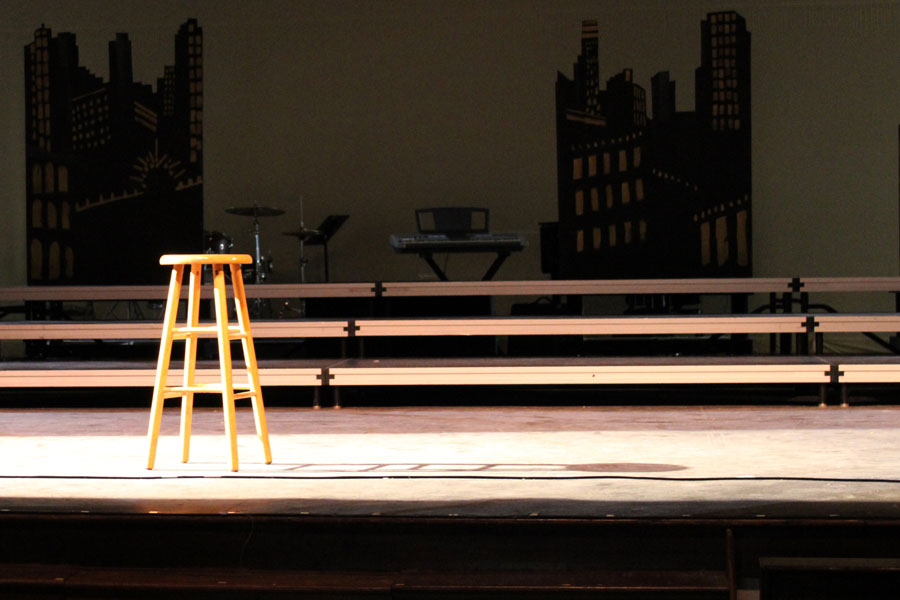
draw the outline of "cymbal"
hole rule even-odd
[[[233,207],[225,209],[227,213],[240,216],[267,217],[272,216],[276,216],[284,214],[285,210],[269,207],[251,206],[249,207]]]
[[[306,240],[318,237],[322,235],[322,231],[311,229],[304,229],[306,228],[295,231],[283,232],[283,235],[296,237],[301,240]]]

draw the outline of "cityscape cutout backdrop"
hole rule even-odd
[[[634,81],[632,69],[624,69],[602,84],[597,21],[583,21],[581,47],[572,78],[558,72],[556,83],[558,222],[541,224],[542,270],[557,278],[607,278],[751,276],[751,160],[750,37],[744,18],[733,11],[709,13],[700,26],[701,63],[694,73],[694,111],[676,111],[676,84],[664,70],[651,77],[649,108],[645,88]],[[202,119],[203,99],[202,30],[195,19],[188,19],[175,34],[175,60],[153,86],[133,81],[131,44],[127,34],[119,32],[109,44],[109,82],[105,82],[79,63],[75,33],[53,33],[42,25],[25,49],[28,284],[111,284],[164,282],[167,273],[155,267],[161,253],[201,251],[203,234]]]
[[[633,80],[633,70],[627,68],[608,79],[602,89],[597,20],[585,20],[582,25],[581,53],[574,65],[574,78],[558,73],[556,87],[558,223],[542,223],[542,270],[562,279],[593,278],[730,277],[751,275],[751,115],[750,36],[744,18],[732,11],[709,13],[701,25],[701,64],[695,71],[693,112],[676,111],[676,84],[665,71],[652,76],[649,116],[645,89]]]
[[[165,282],[169,274],[158,266],[159,256],[168,252],[197,252],[202,248],[203,232],[202,121],[203,99],[202,29],[195,19],[188,19],[175,34],[175,65],[166,65],[156,87],[133,81],[131,43],[126,33],[119,33],[109,44],[109,82],[104,81],[80,64],[75,33],[56,34],[43,25],[35,31],[33,42],[25,46],[27,253],[29,284],[140,284]]]

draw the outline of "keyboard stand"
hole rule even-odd
[[[496,258],[482,277],[483,281],[491,280],[506,259],[510,254],[510,250],[498,250]],[[433,257],[434,251],[418,251],[418,254],[431,268],[441,281],[450,281],[446,274],[435,261]]]

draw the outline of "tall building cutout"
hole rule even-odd
[[[202,28],[191,18],[175,34],[175,65],[165,67],[156,89],[133,80],[131,40],[122,32],[109,42],[109,82],[105,82],[80,64],[75,34],[62,32],[56,36],[42,25],[25,48],[26,131],[28,284],[61,284],[158,283],[167,276],[156,267],[159,255],[168,252],[195,252],[202,248],[202,143],[203,75]]]
[[[695,71],[695,111],[676,110],[676,84],[665,71],[656,74],[650,79],[650,115],[645,89],[633,80],[633,71],[627,68],[609,78],[601,89],[597,21],[589,20],[582,23],[581,53],[574,66],[572,80],[558,72],[556,84],[558,219],[552,234],[543,236],[544,270],[559,278],[607,278],[751,276],[751,163],[750,38],[744,18],[732,11],[710,13],[701,24],[701,64]]]

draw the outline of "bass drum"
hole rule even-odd
[[[211,232],[204,232],[204,252],[208,254],[230,254],[234,246],[233,238],[221,232],[213,231]]]

